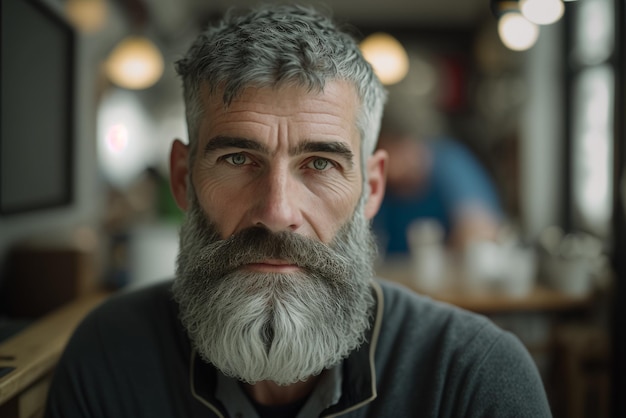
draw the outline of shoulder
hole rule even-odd
[[[165,332],[174,331],[178,328],[177,307],[171,295],[171,280],[147,287],[120,293],[114,295],[90,313],[82,322],[74,333],[70,344],[87,345],[96,344],[101,347],[118,345],[126,347],[130,344],[152,341],[159,335]]]
[[[472,153],[467,146],[458,140],[445,136],[433,138],[425,142],[431,151],[437,155],[443,157],[448,157],[452,156],[458,158],[473,158]]]
[[[148,315],[162,313],[164,308],[171,309],[172,305],[174,304],[171,291],[172,281],[168,280],[153,285],[132,290],[124,291],[115,294],[92,312],[93,315],[98,316],[112,317],[130,315],[142,317]],[[125,319],[132,319],[127,317]]]
[[[457,371],[464,367],[478,370],[485,363],[489,368],[497,359],[511,355],[506,361],[515,361],[524,362],[528,360],[525,348],[515,336],[501,329],[486,317],[418,294],[398,284],[380,281],[383,292],[383,318],[377,350],[381,361],[386,362],[391,361],[404,363],[403,367],[419,369],[426,366],[431,367],[436,364],[444,370],[453,364]]]
[[[168,356],[172,361],[188,350],[185,344],[188,344],[178,320],[176,306],[170,295],[170,283],[161,283],[148,287],[115,294],[85,317],[76,329],[67,345],[58,365],[60,380],[91,382],[94,387],[108,387],[113,382],[126,377],[128,373],[136,373],[144,375],[154,375],[163,356]]]
[[[485,412],[487,416],[550,416],[541,379],[532,358],[516,336],[499,328],[488,318],[418,294],[397,284],[381,281],[384,297],[383,321],[377,351],[377,370],[380,374],[381,381],[391,384],[405,379],[407,386],[412,388],[411,393],[421,393],[421,399],[433,403],[428,407],[440,409],[443,416],[468,416],[467,412],[475,409]]]
[[[96,416],[118,417],[125,416],[141,417],[148,416],[183,416],[172,412],[182,398],[186,403],[190,394],[184,390],[172,391],[172,387],[185,388],[189,380],[189,362],[191,350],[188,339],[177,318],[177,309],[170,292],[171,281],[114,295],[87,316],[73,334],[56,368],[48,397],[49,416],[79,417]],[[140,394],[150,393],[152,397],[149,403]],[[55,415],[52,411],[62,411]]]
[[[457,140],[447,137],[432,140],[428,145],[433,156],[434,164],[434,169],[446,170],[450,170],[454,173],[465,173],[469,172],[482,171],[482,167],[477,157],[474,153],[468,146]]]
[[[485,328],[488,333],[500,333],[499,329],[486,317],[464,310],[452,305],[434,300],[430,297],[419,294],[407,288],[400,284],[384,280],[378,281],[383,291],[384,317],[385,326],[391,326],[399,331],[404,327],[408,326],[420,333],[424,332],[430,335],[443,331],[450,333],[459,334],[458,337],[474,335],[477,330]]]

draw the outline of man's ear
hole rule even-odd
[[[171,191],[177,204],[182,210],[186,211],[189,204],[187,196],[189,166],[188,168],[188,159],[189,147],[178,139],[173,142],[170,152],[170,185]]]
[[[386,173],[388,159],[388,155],[386,151],[379,149],[367,160],[367,170],[368,176],[367,180],[369,187],[369,195],[364,208],[366,218],[371,219],[375,216],[379,209],[383,199],[385,191]]]

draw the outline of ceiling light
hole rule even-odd
[[[534,23],[542,25],[552,24],[557,21],[563,16],[564,10],[564,3],[560,0],[520,0],[520,9],[525,18]]]
[[[500,38],[506,47],[512,50],[521,51],[531,48],[537,41],[539,34],[539,27],[535,24],[531,22],[519,13],[515,12],[507,12],[501,16],[498,22],[498,31]]]
[[[164,67],[163,58],[161,53],[154,43],[145,37],[133,36],[129,36],[120,42],[111,53],[105,65],[106,73],[112,82],[121,87],[131,89],[145,89],[155,84],[162,76]]]
[[[371,35],[366,38],[361,42],[360,47],[364,57],[372,66],[376,74],[382,83],[386,85],[394,84],[402,80],[408,72],[409,66],[408,56],[404,48],[398,40],[386,33],[379,32]]]
[[[108,14],[108,3],[104,0],[67,0],[65,4],[65,11],[69,21],[83,33],[92,33],[102,29],[106,21]]]

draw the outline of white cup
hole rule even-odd
[[[470,242],[465,248],[462,259],[462,267],[464,275],[465,287],[468,292],[477,293],[488,291],[495,286],[497,282],[501,280],[502,276],[502,254],[501,247],[496,243],[491,241],[481,240]]]
[[[439,223],[433,220],[426,219],[415,221],[410,225],[407,231],[407,235],[411,253],[411,258],[412,278],[414,282],[419,288],[430,292],[434,292],[438,290],[443,286],[446,274],[447,256],[443,241],[444,234],[443,229]]]
[[[537,268],[536,253],[530,248],[511,247],[504,250],[503,265],[503,277],[501,285],[502,290],[507,294],[512,296],[519,297],[529,294],[532,290],[536,281]]]
[[[553,288],[569,295],[578,296],[584,295],[591,291],[592,280],[590,264],[587,259],[580,257],[570,259],[561,257],[551,257],[545,260],[545,270],[544,272],[547,283]]]

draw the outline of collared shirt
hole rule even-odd
[[[313,391],[309,396],[295,418],[317,417],[327,408],[337,403],[341,396],[341,392],[342,376],[341,367],[335,366],[328,370],[325,370],[321,375]],[[230,417],[238,418],[259,418],[257,412],[247,396],[244,392],[238,380],[224,375],[218,372],[216,393],[215,396],[225,407]]]

